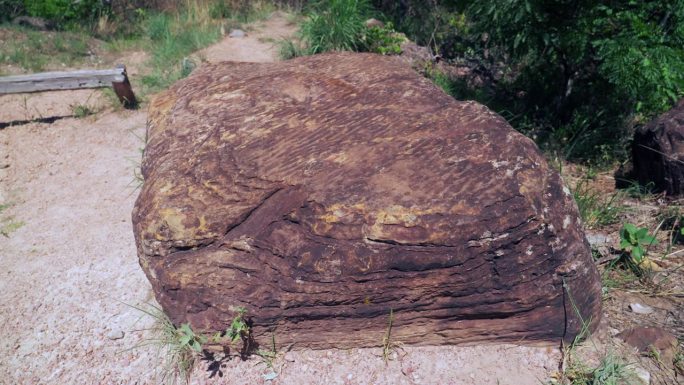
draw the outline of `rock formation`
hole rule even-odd
[[[190,322],[194,330],[211,332],[227,328],[240,305],[246,308],[256,343],[270,343],[273,332],[279,345],[311,348],[380,346],[392,310],[394,314],[392,340],[412,344],[454,344],[479,341],[539,342],[573,338],[582,327],[579,315],[593,327],[600,318],[600,283],[572,196],[532,142],[512,129],[504,119],[477,103],[456,101],[398,59],[370,54],[336,53],[267,64],[227,63],[204,66],[154,99],[149,107],[148,140],[142,166],[145,181],[132,216],[140,262],[154,289],[158,301],[176,324]]]
[[[669,195],[679,195],[684,193],[684,98],[674,108],[636,131],[632,148],[634,177],[643,185],[652,184],[657,191],[664,191]]]

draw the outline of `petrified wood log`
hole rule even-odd
[[[674,108],[644,126],[637,129],[635,133],[632,148],[634,175],[639,182],[644,185],[652,185],[656,191],[664,191],[669,195],[679,195],[684,194],[684,98]]]
[[[451,344],[479,341],[547,341],[573,338],[581,328],[578,311],[585,321],[596,324],[600,316],[600,284],[573,200],[557,173],[548,166],[533,142],[513,130],[502,118],[477,103],[456,101],[396,59],[368,54],[337,53],[271,64],[225,63],[205,66],[154,99],[150,107],[147,142],[142,168],[145,179],[133,216],[140,263],[151,282],[157,299],[175,323],[190,322],[194,329],[211,332],[227,328],[239,305],[247,309],[256,342],[269,342],[273,332],[279,345],[311,348],[378,346],[386,330],[391,309],[394,313],[393,340],[413,344]]]

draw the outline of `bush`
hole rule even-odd
[[[77,1],[71,0],[24,0],[24,6],[28,14],[32,16],[39,17],[54,21],[60,25],[67,23],[74,22],[92,21],[102,13],[105,9],[104,3],[100,0],[81,0]]]
[[[548,1],[528,0],[476,2],[468,9],[474,34],[488,38],[476,40],[482,48],[488,48],[511,67],[519,69],[514,81],[502,83],[498,89],[517,113],[530,116],[564,147],[566,157],[583,158],[596,156],[595,149],[601,145],[613,145],[618,149],[628,143],[630,119],[642,120],[668,109],[684,92],[684,0],[634,2],[626,0],[607,3],[560,0]]]
[[[481,101],[509,118],[512,125],[537,141],[548,150],[558,152],[570,159],[604,162],[627,156],[626,147],[631,138],[631,128],[670,108],[678,98],[684,97],[684,0],[591,2],[575,0],[495,0],[484,2],[471,2],[455,0],[430,0],[426,3],[415,0],[396,2],[374,0],[375,4],[395,21],[400,30],[407,33],[411,39],[435,49],[444,59],[470,63],[483,81],[476,91],[453,87],[469,95],[480,95]]]
[[[0,0],[0,22],[8,21],[21,14],[25,13],[24,2],[23,0]]]
[[[384,55],[397,55],[402,53],[401,44],[407,40],[404,35],[395,31],[392,23],[390,22],[383,26],[375,26],[368,28],[363,37],[364,49],[370,52],[378,53]]]
[[[303,23],[301,27],[301,35],[308,48],[308,53],[315,54],[330,51],[362,51],[365,45],[363,38],[366,31],[365,21],[371,15],[371,8],[368,0],[324,0],[312,4],[309,10],[309,16]]]

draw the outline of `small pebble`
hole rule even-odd
[[[629,306],[630,310],[635,313],[640,314],[650,314],[654,311],[651,307],[637,303],[631,303]]]
[[[243,31],[239,29],[234,29],[229,33],[229,37],[232,38],[242,38],[246,36],[246,33]]]
[[[650,373],[646,370],[640,367],[636,366],[633,369],[633,370],[636,376],[640,383],[641,384],[645,385],[649,385],[650,383]]]
[[[124,338],[125,333],[123,331],[119,330],[112,330],[107,334],[107,338],[108,338],[111,340],[116,340]]]

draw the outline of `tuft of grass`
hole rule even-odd
[[[312,3],[308,18],[302,23],[300,32],[309,54],[314,54],[331,51],[359,51],[364,49],[364,35],[366,31],[365,22],[371,14],[371,6],[369,0],[323,0]]]
[[[440,71],[433,70],[428,73],[428,77],[432,82],[443,90],[447,94],[453,96],[454,94],[454,90],[452,81],[448,77],[447,75]]]
[[[85,33],[70,31],[63,31],[41,32],[14,25],[3,25],[3,37],[0,41],[0,64],[15,65],[28,72],[39,72],[51,67],[58,68],[64,66],[71,66],[83,62],[90,53],[89,44],[90,37]]]
[[[16,221],[13,216],[6,216],[2,213],[13,205],[12,203],[2,203],[0,206],[0,235],[9,238],[12,233],[20,228],[26,224],[22,221]]]
[[[142,23],[147,50],[151,55],[149,62],[150,72],[141,79],[147,93],[153,93],[166,88],[176,81],[189,75],[196,66],[195,62],[189,58],[191,54],[218,41],[221,37],[226,25],[238,26],[242,23],[265,18],[275,10],[273,4],[263,1],[256,2],[232,0],[215,2],[195,1],[189,1],[185,7],[175,13],[161,13],[144,16]]]
[[[582,325],[580,332],[574,339],[570,346],[564,346],[562,350],[563,354],[563,359],[561,363],[561,371],[559,377],[546,382],[551,385],[618,385],[630,382],[634,377],[634,373],[624,361],[623,359],[611,351],[603,352],[598,366],[592,368],[584,362],[578,354],[577,349],[582,341],[590,337],[591,333],[589,327],[591,320],[586,321],[581,314],[565,281],[563,281],[563,290],[565,290],[573,310],[580,321]],[[595,344],[593,349],[598,349]]]
[[[96,112],[95,110],[86,104],[73,104],[75,105],[71,105],[71,108],[73,116],[77,118],[82,118],[95,114]]]
[[[150,42],[150,48],[151,58],[149,63],[151,68],[150,73],[143,77],[142,81],[148,92],[155,92],[167,87],[176,81],[188,75],[191,71],[187,57],[192,53],[201,49],[217,41],[221,35],[221,26],[212,20],[206,7],[202,7],[192,2],[189,7],[174,15],[162,13],[149,17],[146,21],[145,29],[146,35]]]
[[[626,211],[626,207],[619,204],[624,195],[621,191],[606,196],[591,188],[588,179],[584,178],[579,181],[572,190],[573,196],[577,204],[581,217],[586,228],[592,228],[609,225],[619,222],[621,214]]]
[[[307,49],[300,44],[302,43],[289,39],[283,39],[277,43],[279,53],[279,57],[284,60],[288,60],[294,58],[307,55]]]
[[[394,317],[393,308],[390,311],[388,322],[388,326],[382,340],[382,356],[386,365],[392,358],[392,354],[399,349],[401,349],[401,344],[393,341],[392,338],[392,332]]]
[[[573,360],[565,373],[565,381],[561,384],[574,385],[621,385],[629,382],[634,376],[628,365],[622,359],[612,352],[608,352],[601,360],[599,364],[596,368],[590,369],[583,363],[577,360]]]
[[[161,383],[175,384],[189,384],[192,372],[202,350],[202,344],[206,343],[206,338],[195,333],[188,324],[183,324],[179,327],[175,326],[162,309],[147,303],[147,307],[129,306],[153,318],[155,322],[150,330],[154,337],[145,340],[132,348],[138,348],[151,345],[157,347],[160,355],[164,357],[164,362],[161,375]]]

